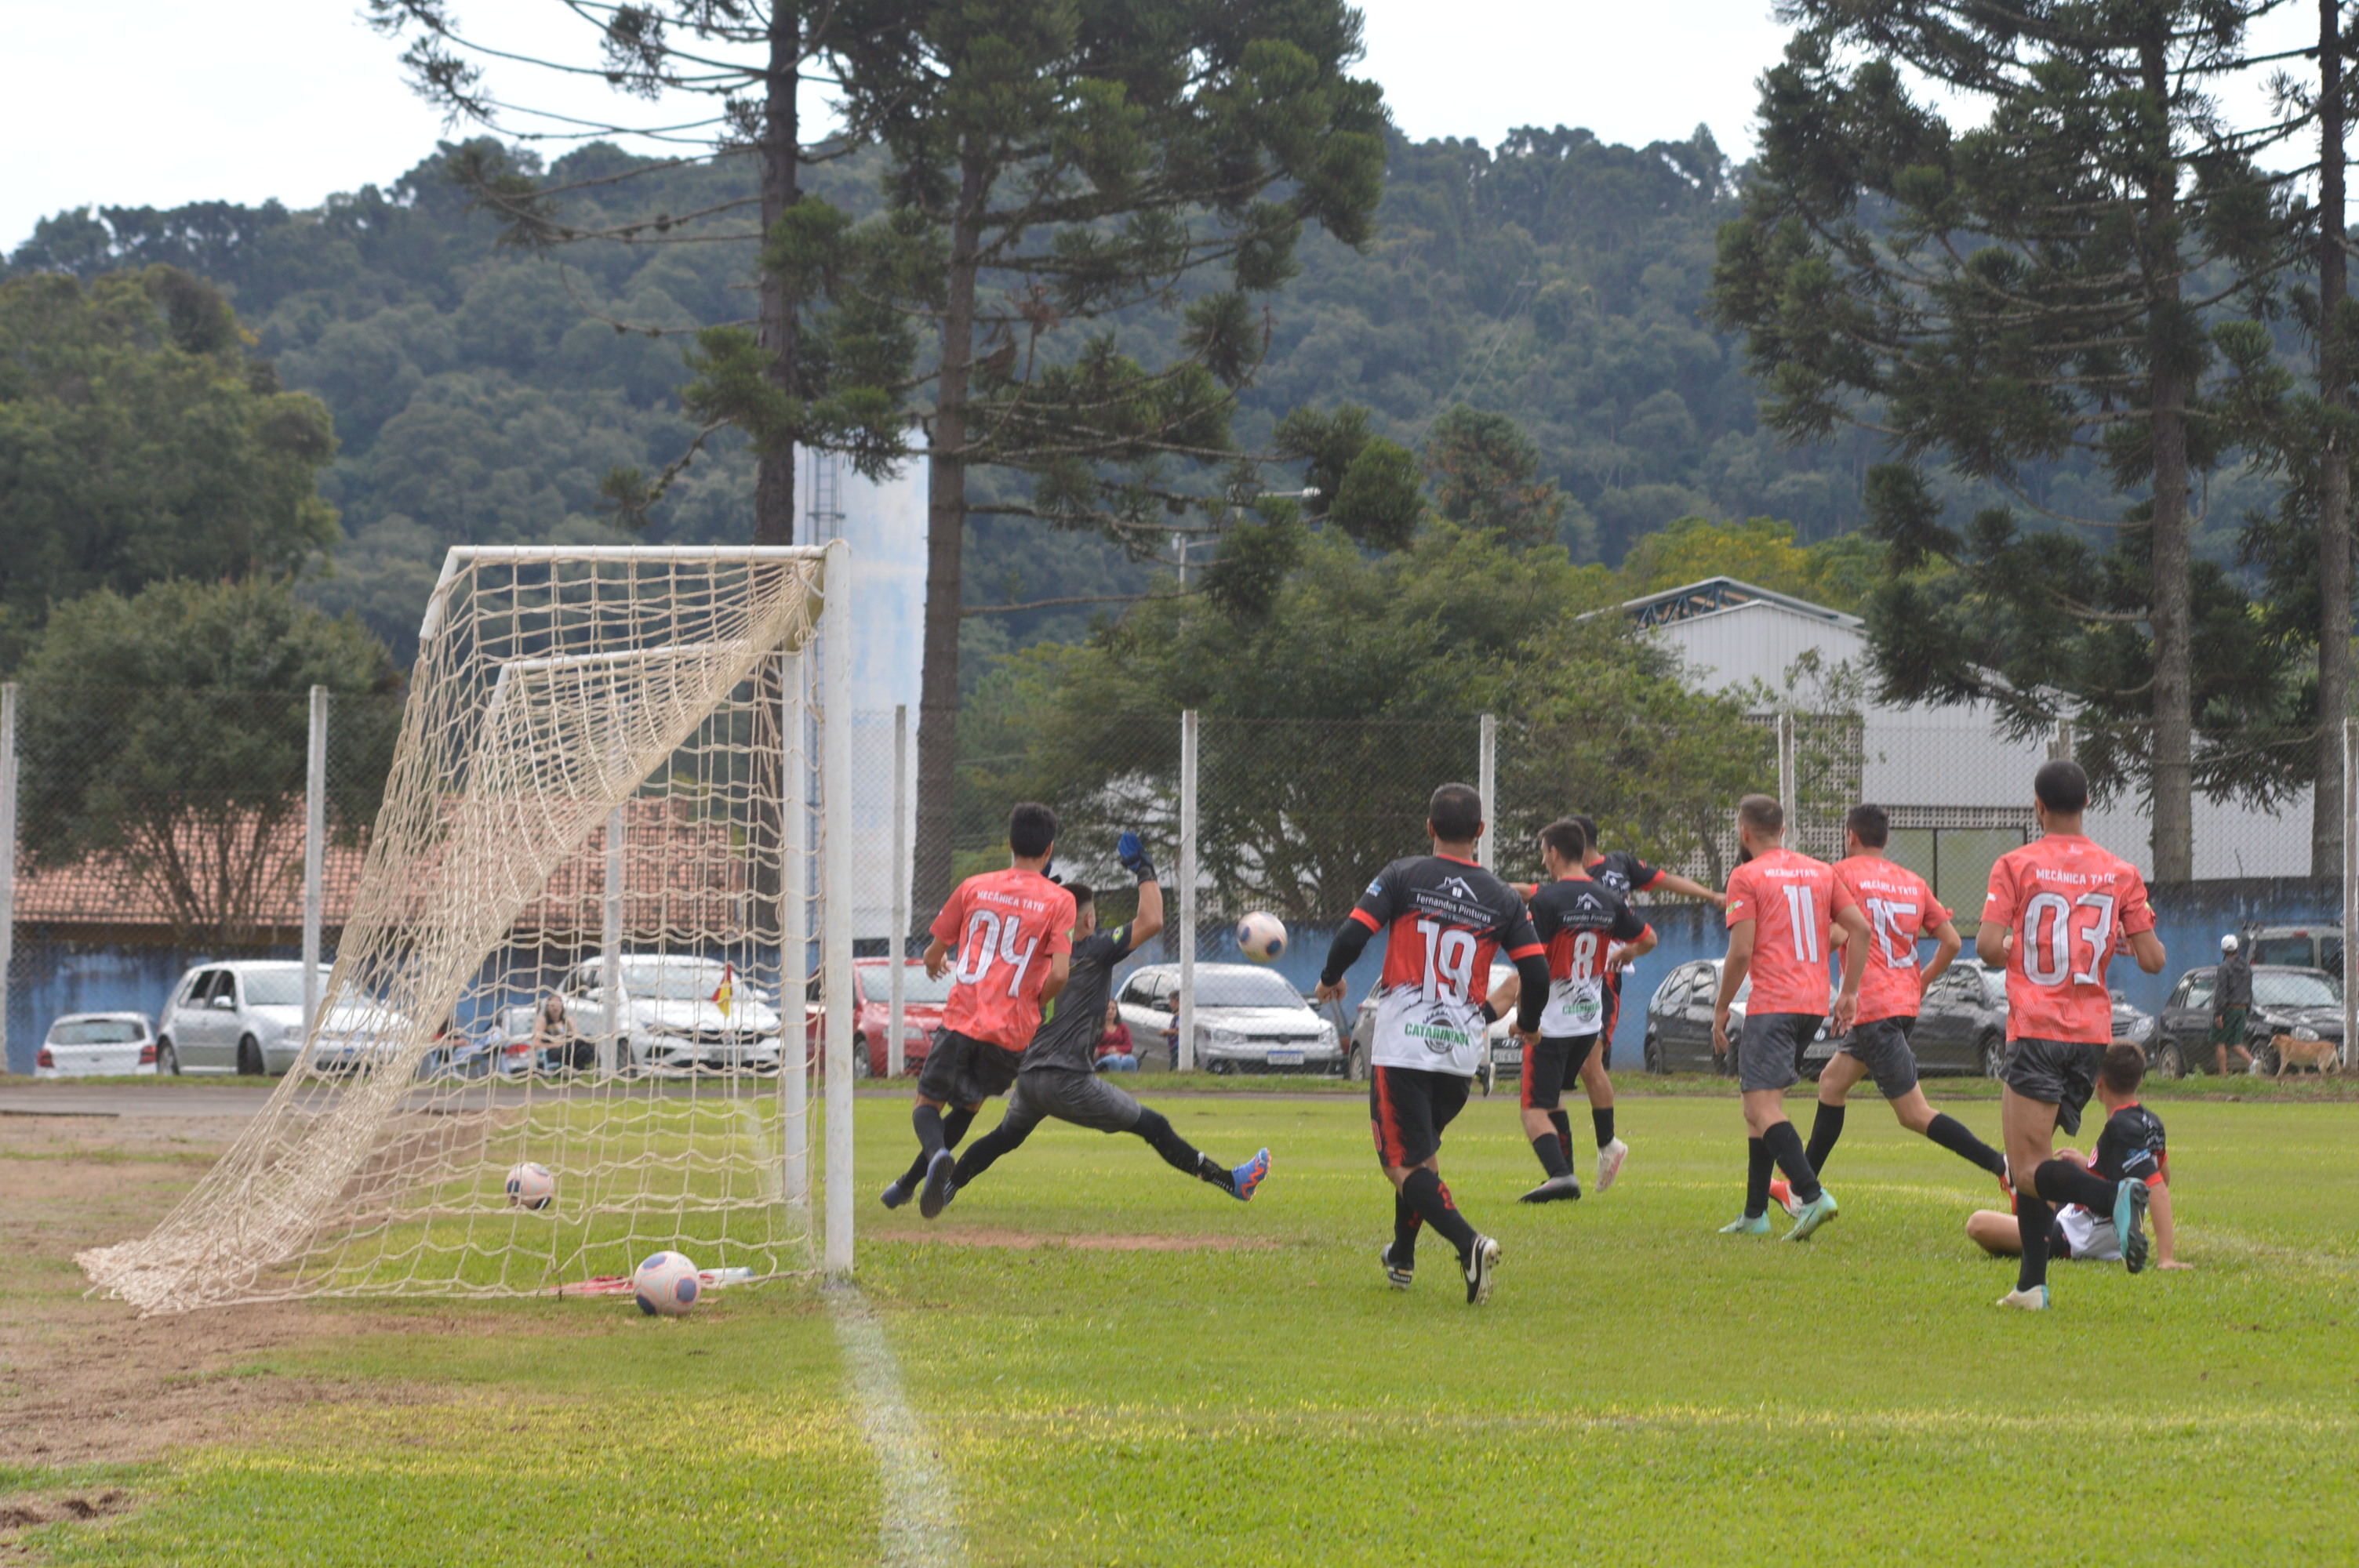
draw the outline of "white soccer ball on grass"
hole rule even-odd
[[[513,1166],[506,1180],[506,1192],[511,1205],[533,1211],[544,1210],[553,1201],[554,1179],[552,1173],[541,1163],[527,1162]]]
[[[1236,941],[1245,957],[1256,963],[1266,964],[1273,962],[1284,953],[1288,940],[1287,928],[1277,916],[1264,912],[1256,912],[1246,915],[1239,921],[1235,932]]]
[[[702,1286],[698,1266],[683,1254],[669,1250],[654,1253],[640,1263],[634,1273],[636,1301],[642,1313],[652,1315],[684,1316],[693,1309],[701,1296]]]

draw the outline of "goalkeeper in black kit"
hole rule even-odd
[[[1242,1200],[1250,1200],[1270,1169],[1267,1149],[1238,1167],[1223,1166],[1183,1140],[1167,1119],[1095,1074],[1093,1058],[1117,964],[1163,930],[1163,898],[1154,868],[1136,833],[1125,832],[1119,840],[1118,858],[1139,881],[1136,919],[1109,932],[1097,931],[1094,891],[1081,883],[1065,883],[1076,903],[1070,979],[1024,1053],[1014,1089],[1000,1124],[968,1147],[956,1164],[945,1202],[1024,1141],[1043,1119],[1053,1118],[1107,1133],[1131,1131],[1145,1141],[1173,1167]]]
[[[1429,1225],[1453,1246],[1463,1271],[1469,1303],[1487,1301],[1501,1250],[1495,1239],[1478,1233],[1459,1211],[1437,1168],[1441,1134],[1467,1101],[1470,1082],[1488,1052],[1484,1011],[1493,954],[1504,949],[1519,972],[1518,1030],[1527,1037],[1538,1032],[1551,981],[1546,957],[1522,898],[1474,860],[1484,827],[1479,794],[1471,787],[1452,783],[1435,791],[1429,806],[1432,853],[1396,860],[1378,874],[1330,947],[1316,996],[1321,1001],[1343,997],[1344,974],[1378,931],[1387,935],[1371,1054],[1371,1120],[1380,1164],[1396,1189],[1395,1238],[1380,1255],[1388,1281],[1397,1289],[1412,1283],[1418,1232]]]

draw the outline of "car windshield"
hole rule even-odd
[[[242,977],[246,1006],[300,1007],[303,1001],[300,966],[291,965],[281,968],[245,970]],[[321,971],[323,980],[329,970],[323,965]]]
[[[1196,976],[1197,1003],[1200,1007],[1234,1007],[1285,1008],[1308,1011],[1308,1005],[1288,981],[1273,972],[1241,970],[1201,972]]]
[[[618,967],[622,983],[632,998],[650,1000],[710,1001],[722,986],[728,972],[723,965],[701,960],[684,960],[666,962],[625,963]],[[750,993],[752,989],[740,977],[735,983],[741,993]]]
[[[940,980],[929,978],[922,965],[904,965],[904,993],[906,1005],[940,1006],[947,1002],[952,980],[948,969]],[[862,992],[868,1001],[879,1004],[889,1004],[891,972],[888,965],[864,966],[858,971]]]
[[[137,1043],[146,1037],[138,1021],[115,1019],[92,1019],[56,1023],[50,1032],[49,1044],[62,1045],[80,1045]]]
[[[2255,973],[2254,978],[2254,1001],[2262,1006],[2314,1007],[2340,1006],[2342,1000],[2341,988],[2328,977],[2315,972],[2282,971]]]
[[[2263,938],[2255,943],[2249,960],[2256,966],[2267,965],[2308,967],[2313,962],[2314,947],[2312,937],[2305,935]]]

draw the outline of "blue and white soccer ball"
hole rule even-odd
[[[692,1311],[702,1291],[698,1265],[682,1254],[669,1250],[654,1253],[640,1263],[635,1271],[634,1281],[636,1303],[644,1314],[682,1316]]]
[[[1288,933],[1282,922],[1273,914],[1257,912],[1246,915],[1236,925],[1235,935],[1237,945],[1246,958],[1256,963],[1266,964],[1273,962],[1284,953],[1288,940]]]
[[[554,1179],[552,1173],[541,1163],[527,1162],[516,1165],[509,1172],[506,1180],[506,1193],[511,1205],[533,1211],[544,1210],[553,1201]]]

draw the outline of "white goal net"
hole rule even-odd
[[[148,1237],[81,1255],[92,1281],[148,1313],[320,1293],[533,1293],[622,1274],[659,1249],[756,1279],[813,1264],[810,1091],[815,1076],[829,1082],[830,1208],[825,1264],[850,1267],[851,945],[843,886],[849,744],[845,546],[805,548],[461,548],[452,550],[428,609],[404,724],[356,899],[297,1065],[232,1149]]]

